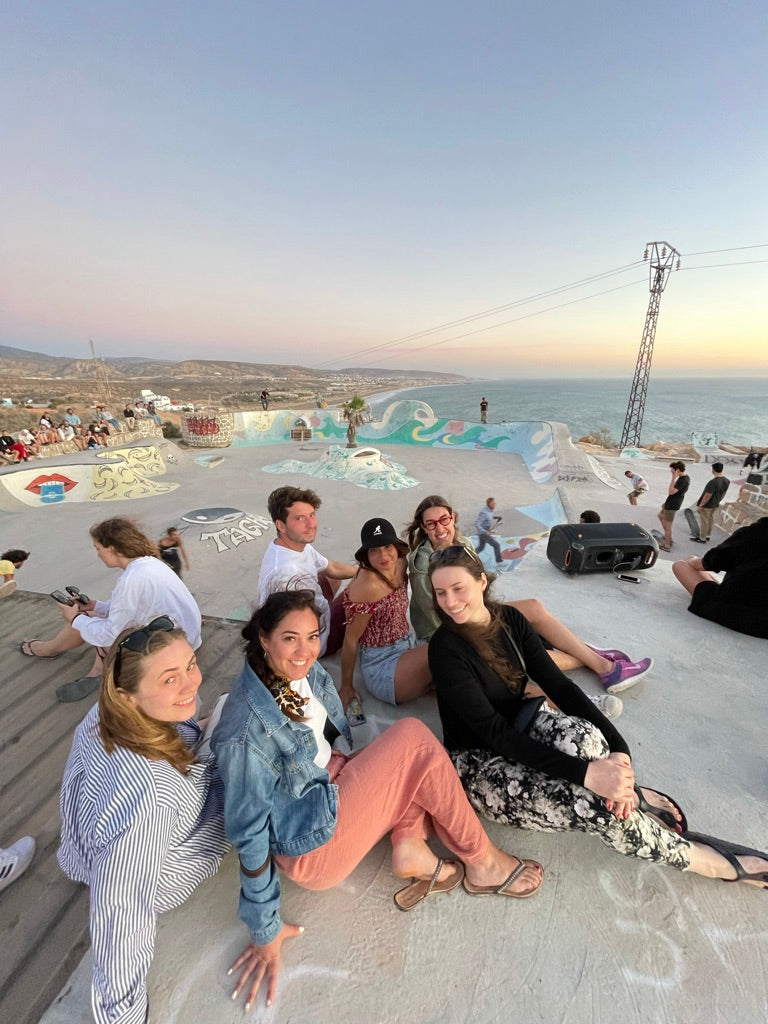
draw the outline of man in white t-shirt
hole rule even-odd
[[[332,601],[341,580],[352,578],[357,573],[357,566],[330,560],[315,550],[312,543],[317,535],[317,510],[322,503],[315,491],[283,485],[268,496],[268,509],[278,535],[268,547],[261,564],[258,585],[260,606],[273,591],[307,589],[316,593],[316,602],[321,612],[321,654],[333,654],[339,649],[343,640],[344,624],[342,603]]]
[[[626,470],[624,475],[630,480],[632,489],[627,496],[631,505],[637,506],[638,502],[637,500],[640,496],[648,491],[648,486],[644,478],[631,470]]]

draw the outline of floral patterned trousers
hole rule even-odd
[[[684,871],[689,865],[689,843],[679,835],[658,824],[656,820],[637,810],[627,819],[618,819],[606,809],[604,799],[580,785],[556,778],[524,765],[512,762],[481,749],[449,752],[470,802],[479,814],[496,822],[534,831],[582,831],[596,836],[609,847],[622,854],[667,864]],[[556,712],[538,712],[529,731],[530,737],[573,757],[588,761],[607,757],[610,751],[605,739],[597,727],[585,720]]]

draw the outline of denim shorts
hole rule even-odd
[[[359,664],[363,680],[368,691],[375,697],[384,702],[396,705],[394,679],[397,662],[401,655],[416,645],[411,636],[407,635],[394,643],[384,647],[371,647],[359,646]]]

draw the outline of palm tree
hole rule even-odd
[[[347,436],[347,448],[357,448],[356,435],[357,428],[365,422],[365,415],[366,403],[364,399],[356,394],[347,402],[342,404],[343,418],[348,421]]]

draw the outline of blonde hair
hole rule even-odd
[[[136,652],[119,646],[123,640],[137,629],[133,627],[123,631],[114,642],[106,657],[99,694],[99,728],[106,751],[110,754],[119,746],[154,761],[165,760],[182,774],[187,774],[189,767],[194,761],[194,753],[182,739],[173,723],[155,720],[146,715],[137,704],[124,696],[136,694],[144,674],[144,663],[147,657],[168,646],[176,639],[187,639],[181,628],[149,633],[145,652]]]

